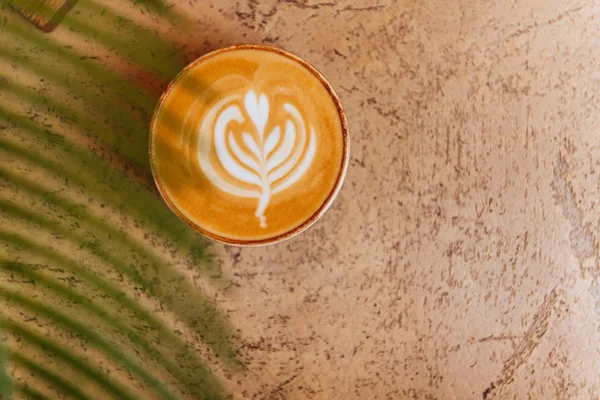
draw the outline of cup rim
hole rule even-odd
[[[298,56],[280,48],[268,45],[258,44],[238,44],[210,51],[188,64],[169,84],[161,96],[155,108],[150,126],[149,147],[150,166],[154,182],[160,195],[172,212],[197,232],[209,239],[228,245],[243,247],[257,247],[280,243],[293,237],[308,229],[318,221],[332,205],[340,191],[348,169],[349,161],[350,144],[348,122],[339,97],[331,85],[318,70],[309,63]],[[189,219],[175,206],[163,187],[154,166],[153,141],[158,116],[166,99],[172,90],[187,72],[208,59],[220,54],[239,50],[259,50],[268,51],[281,55],[299,63],[316,77],[326,89],[334,102],[341,122],[343,142],[342,164],[334,185],[328,196],[317,210],[311,216],[296,227],[288,231],[270,238],[251,240],[235,239],[213,233],[203,228]]]

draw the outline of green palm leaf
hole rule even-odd
[[[81,399],[134,399],[139,397],[213,399],[228,398],[224,384],[210,366],[233,372],[242,367],[232,343],[233,329],[204,288],[221,291],[229,286],[205,241],[179,221],[164,205],[153,187],[147,157],[149,121],[161,90],[183,66],[182,57],[176,56],[172,49],[181,47],[95,1],[81,0],[62,21],[61,30],[89,39],[132,64],[148,84],[141,85],[113,66],[38,31],[4,9],[0,27],[0,63],[10,63],[13,69],[38,80],[22,82],[0,72],[0,158],[7,161],[0,166],[0,303],[0,325],[6,338],[0,348],[0,398],[9,399],[13,395],[43,399],[64,396]],[[185,18],[157,0],[141,2],[142,11],[183,26]]]

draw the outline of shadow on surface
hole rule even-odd
[[[23,379],[24,373],[13,376],[12,387],[4,368],[0,372],[0,393],[8,399],[11,390],[38,398],[65,394],[77,398],[103,398],[84,383],[63,378],[59,372],[66,363],[113,398],[134,398],[152,393],[159,398],[217,399],[227,397],[219,378],[210,371],[211,363],[233,371],[242,367],[231,344],[232,328],[205,289],[221,291],[229,286],[205,241],[170,212],[153,189],[148,162],[148,127],[159,94],[184,66],[183,57],[172,50],[182,46],[94,1],[80,0],[53,35],[42,34],[5,9],[0,30],[0,91],[0,158],[7,161],[0,168],[0,262],[2,270],[0,297],[7,305],[0,313],[0,325],[7,335],[5,352],[14,368],[31,373],[32,379]],[[165,23],[190,24],[184,17],[154,1],[145,1],[140,7]],[[52,356],[51,364],[28,352],[36,345]],[[36,287],[35,296],[24,295],[29,285]]]

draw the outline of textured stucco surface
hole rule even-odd
[[[352,159],[346,183],[335,206],[316,227],[290,242],[262,249],[222,249],[224,266],[240,287],[227,301],[233,323],[242,329],[251,380],[240,379],[239,392],[259,398],[394,399],[440,399],[523,398],[597,399],[600,395],[600,252],[600,134],[598,93],[600,89],[600,9],[595,1],[432,1],[317,1],[203,2],[207,8],[219,10],[224,22],[210,37],[235,35],[230,40],[274,43],[306,57],[320,69],[338,91],[348,115],[352,139]]]
[[[600,399],[600,3],[593,1],[477,1],[469,0],[443,1],[184,0],[170,2],[196,21],[192,36],[170,28],[163,34],[185,45],[176,49],[189,61],[209,50],[237,43],[262,43],[280,46],[301,56],[318,68],[335,88],[345,108],[351,131],[351,162],[345,185],[331,210],[311,229],[286,243],[252,250],[214,244],[224,274],[233,284],[223,291],[204,285],[236,330],[235,343],[248,370],[241,372],[218,370],[228,390],[241,399]],[[105,3],[162,33],[160,23],[114,1]],[[107,63],[118,62],[99,46],[66,41]],[[129,74],[144,83],[144,75],[132,68]],[[53,35],[67,37],[71,32],[59,28]],[[146,80],[147,86],[160,92],[161,85]],[[142,238],[144,228],[136,227],[131,234]]]

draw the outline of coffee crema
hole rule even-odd
[[[332,88],[316,70],[301,59],[282,50],[266,46],[242,45],[215,51],[200,58],[185,69],[173,82],[163,96],[153,118],[150,145],[151,165],[158,188],[173,211],[189,224],[207,236],[228,243],[243,245],[256,245],[276,242],[292,236],[309,226],[325,212],[339,190],[348,165],[348,135],[347,124],[339,101]]]

